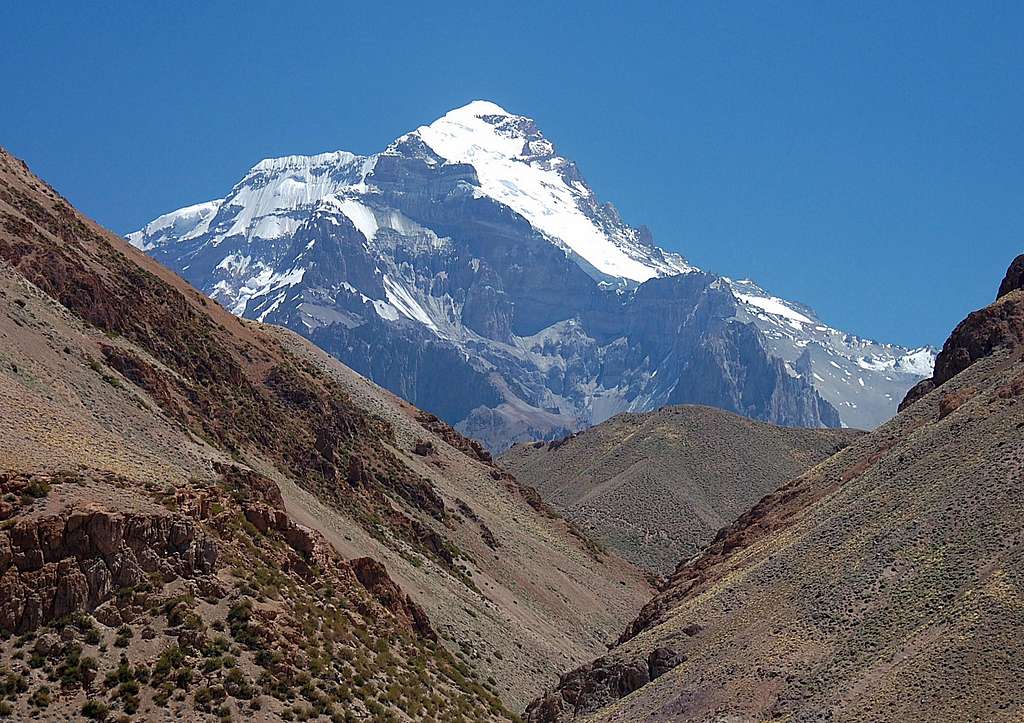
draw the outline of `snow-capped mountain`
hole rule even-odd
[[[656,246],[648,230],[624,223],[613,206],[599,202],[573,162],[560,156],[530,119],[477,100],[399,138],[378,155],[360,156],[342,151],[258,162],[225,197],[164,214],[127,238],[239,315],[291,327],[362,373],[499,450],[517,440],[554,437],[603,420],[620,411],[647,410],[668,403],[705,403],[781,424],[872,427],[892,415],[905,390],[932,371],[932,349],[910,350],[857,338],[829,327],[805,306],[774,297],[754,283],[715,276]]]
[[[762,333],[769,353],[784,360],[790,373],[809,374],[816,391],[837,410],[844,425],[869,430],[892,416],[913,380],[930,376],[937,352],[930,348],[907,349],[858,337],[827,326],[809,307],[772,296],[751,281],[726,279],[740,304],[735,319],[756,325]]]

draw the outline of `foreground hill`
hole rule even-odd
[[[532,120],[485,101],[474,101],[396,139],[382,152],[362,157],[345,151],[267,159],[256,164],[221,198],[166,213],[128,236],[133,242],[239,316],[283,325],[306,337],[359,372],[500,452],[515,442],[558,438],[624,411],[643,411],[680,403],[706,404],[782,425],[870,428],[891,417],[906,390],[931,372],[933,353],[865,340],[830,327],[806,306],[777,298],[749,280],[733,280],[702,271],[656,245],[648,229],[627,225],[611,204],[601,202],[573,161],[560,155]]]
[[[0,149],[0,632],[0,715],[57,717],[137,715],[146,720],[215,717],[455,720],[506,719],[561,668],[597,654],[650,593],[642,574],[614,555],[602,554],[478,448],[446,425],[366,381],[291,333],[236,318],[116,236],[85,219],[21,163]]]
[[[1024,494],[1024,292],[1019,281],[1004,282],[997,303],[970,315],[947,341],[937,372],[955,360],[958,370],[937,380],[940,385],[906,405],[896,418],[769,495],[720,533],[705,551],[684,562],[607,655],[564,676],[558,687],[529,707],[530,720],[549,721],[583,718],[594,721],[783,719],[793,721],[907,721],[1020,720],[1024,616]]]
[[[668,573],[680,559],[687,558],[711,541],[717,531],[779,485],[836,452],[863,433],[849,430],[781,428],[709,407],[677,406],[641,414],[623,414],[559,442],[518,444],[501,456],[499,462],[519,479],[537,488],[542,497],[600,542],[638,564],[661,573]]]

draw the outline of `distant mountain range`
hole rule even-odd
[[[782,425],[872,428],[892,416],[905,391],[932,372],[934,351],[877,343],[830,328],[808,307],[775,297],[748,279],[739,281],[701,271],[680,256],[657,247],[647,228],[627,225],[611,204],[600,202],[572,161],[560,156],[532,121],[486,101],[475,101],[401,137],[375,156],[340,152],[269,159],[256,164],[224,197],[164,214],[127,238],[238,315],[285,326],[303,335],[356,370],[498,451],[517,441],[557,438],[625,411],[648,411],[670,403],[702,403]]]

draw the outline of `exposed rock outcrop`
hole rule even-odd
[[[283,509],[275,509],[265,504],[256,504],[244,505],[244,513],[247,520],[261,533],[278,532],[291,549],[314,560],[319,563],[325,562],[328,557],[326,544],[316,532],[291,520]]]
[[[178,515],[122,513],[96,509],[77,509],[57,515],[23,518],[0,535],[0,629],[19,632],[31,629],[67,614],[92,610],[113,596],[118,589],[137,585],[152,573],[164,580],[208,574],[214,569],[219,554],[214,541],[200,530],[194,521]]]
[[[658,647],[651,651],[645,661],[624,661],[611,658],[602,658],[562,676],[555,690],[531,703],[526,712],[529,723],[551,723],[583,717],[637,690],[671,670],[687,659],[685,655],[667,647]]]
[[[997,293],[997,299],[998,299],[1016,290],[1024,289],[1024,253],[1014,259],[1011,263],[1004,278],[1001,283]]]
[[[1008,348],[1015,349],[1024,346],[1024,253],[1014,259],[999,287],[995,303],[971,313],[956,326],[936,358],[933,376],[920,382],[910,390],[899,406],[901,411],[933,389],[940,386],[978,360],[989,355],[997,348]]]
[[[934,379],[930,377],[923,379],[912,387],[898,406],[898,411],[902,411],[909,406],[935,389],[936,385]]]
[[[374,558],[365,557],[353,559],[349,562],[358,581],[388,610],[401,622],[414,630],[422,636],[435,641],[437,637],[424,610],[417,604],[392,580],[383,564]]]

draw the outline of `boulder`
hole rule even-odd
[[[650,680],[654,680],[686,660],[686,656],[669,648],[663,647],[659,647],[654,649],[649,655],[647,661]]]

